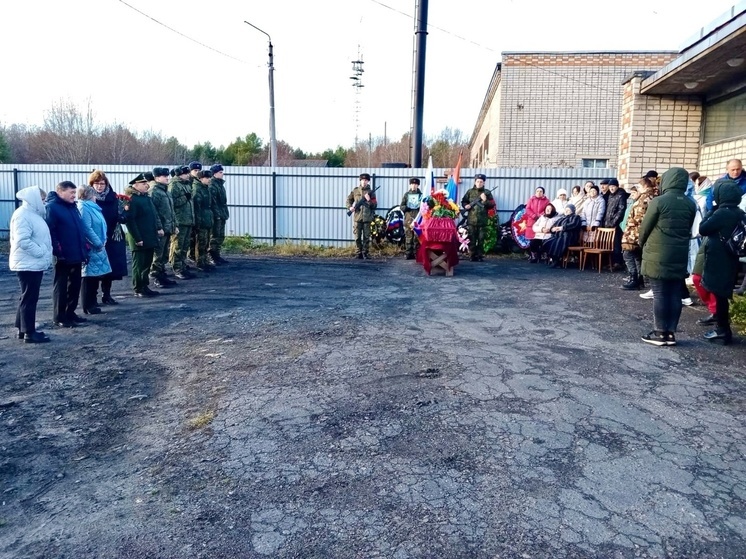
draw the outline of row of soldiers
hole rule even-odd
[[[147,287],[151,279],[156,287],[163,287],[176,283],[166,276],[166,263],[170,263],[177,278],[185,280],[194,277],[186,263],[190,255],[199,271],[210,272],[217,265],[228,264],[221,254],[225,236],[226,221],[229,217],[223,167],[218,164],[211,166],[209,170],[203,169],[199,162],[194,161],[187,165],[173,168],[157,167],[150,173],[142,173],[130,181],[126,194],[131,197],[128,203],[126,223],[130,234],[133,259],[132,271],[134,291],[148,296],[152,291]],[[143,195],[149,195],[152,205],[140,199]]]

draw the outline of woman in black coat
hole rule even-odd
[[[564,215],[557,220],[551,229],[552,235],[545,243],[544,250],[548,253],[550,260],[550,264],[554,267],[558,267],[568,247],[577,245],[582,225],[581,217],[575,213],[575,206],[572,204],[567,204],[564,211]]]
[[[705,338],[712,341],[720,340],[725,344],[732,342],[732,334],[729,318],[729,301],[732,297],[739,264],[738,257],[727,250],[722,238],[729,238],[738,222],[743,219],[744,213],[738,206],[741,200],[742,194],[739,185],[727,177],[717,181],[713,188],[714,207],[700,223],[699,233],[704,238],[698,255],[704,257],[701,285],[715,296],[716,304],[716,329],[704,334]]]
[[[94,170],[89,177],[88,184],[96,190],[96,203],[101,207],[107,226],[106,252],[113,272],[101,277],[102,304],[115,305],[119,303],[111,295],[112,281],[124,279],[128,272],[127,265],[126,240],[120,224],[126,221],[124,214],[120,212],[119,201],[104,172],[100,170]],[[98,286],[96,285],[92,295],[95,300],[97,294]]]

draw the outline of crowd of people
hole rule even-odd
[[[71,328],[88,320],[76,313],[79,304],[87,315],[101,314],[101,305],[118,305],[111,292],[113,282],[128,275],[127,244],[132,254],[132,287],[136,298],[150,298],[160,294],[149,287],[166,288],[178,283],[166,275],[169,262],[177,279],[186,280],[195,277],[187,262],[192,261],[197,272],[208,273],[227,262],[221,255],[229,213],[222,166],[218,164],[207,170],[197,161],[173,168],[156,167],[150,172],[141,173],[131,180],[123,196],[115,193],[105,173],[95,169],[88,178],[88,184],[78,187],[71,181],[61,181],[49,195],[36,185],[21,189],[16,196],[21,204],[12,215],[10,226],[10,269],[17,273],[21,290],[15,323],[19,339],[27,343],[42,343],[50,341],[49,335],[36,329],[36,311],[44,272],[53,266],[53,323],[56,327]],[[100,286],[102,295],[99,304],[98,291]]]
[[[692,301],[687,285],[692,285],[710,312],[697,323],[715,327],[704,335],[706,339],[727,344],[732,341],[728,304],[733,294],[739,267],[739,259],[725,248],[724,243],[746,211],[746,174],[739,159],[731,159],[727,164],[725,173],[714,181],[696,172],[688,173],[683,168],[672,168],[661,176],[653,169],[627,189],[622,189],[615,178],[601,180],[598,186],[591,181],[573,187],[569,199],[566,190],[560,189],[551,203],[542,187],[537,188],[526,204],[528,251],[529,262],[535,264],[543,260],[550,266],[557,267],[567,255],[567,247],[579,244],[583,230],[590,236],[600,228],[614,229],[612,268],[629,272],[620,287],[627,290],[641,290],[649,282],[649,290],[639,296],[654,301],[654,330],[641,338],[644,342],[660,346],[676,344],[675,334],[683,305],[691,305]],[[746,294],[746,277],[735,293]]]

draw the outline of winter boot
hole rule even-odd
[[[640,289],[640,278],[639,274],[633,274],[628,281],[622,284],[622,288],[626,290],[636,290]]]

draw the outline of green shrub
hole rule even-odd
[[[746,296],[739,296],[735,295],[733,302],[730,308],[731,320],[733,327],[741,333],[746,333]]]

